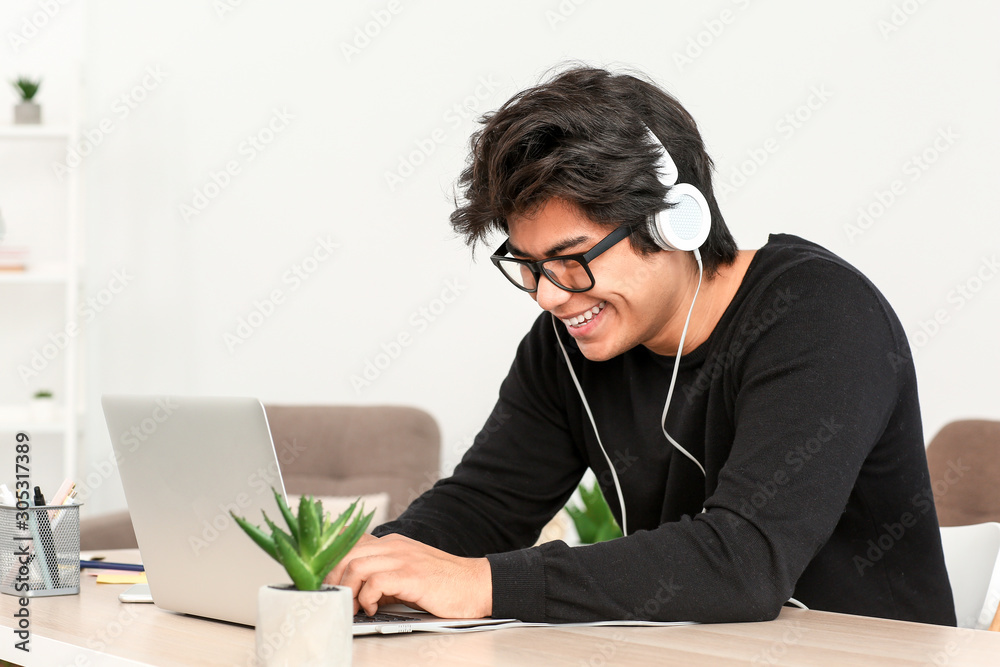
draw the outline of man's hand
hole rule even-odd
[[[447,618],[483,618],[492,614],[492,583],[490,566],[485,558],[464,558],[455,556],[400,535],[391,534],[379,539],[366,534],[326,579],[326,583],[347,586],[353,590],[355,614],[360,608],[370,615],[374,614],[379,606],[398,602]]]

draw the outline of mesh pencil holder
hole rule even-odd
[[[80,555],[79,505],[62,505],[19,508],[0,505],[0,592],[21,597],[39,597],[79,593]]]

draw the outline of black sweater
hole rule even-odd
[[[716,622],[769,620],[791,596],[813,609],[952,625],[955,617],[926,463],[914,370],[902,326],[884,298],[860,272],[825,249],[790,235],[774,235],[756,254],[739,289],[708,340],[683,356],[666,424],[668,432],[705,466],[707,476],[665,440],[659,425],[674,360],[640,346],[603,363],[585,359],[561,323],[558,327],[623,487],[629,536],[600,544],[571,548],[561,541],[530,548],[545,523],[566,503],[588,465],[594,470],[619,523],[621,516],[611,475],[558,346],[550,315],[543,312],[522,342],[489,421],[453,473],[415,501],[398,520],[377,528],[375,534],[401,533],[454,554],[488,558],[492,568],[493,616],[552,622],[632,618]]]

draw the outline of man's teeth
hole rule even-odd
[[[603,310],[607,303],[603,301],[601,303],[580,315],[569,319],[562,319],[561,321],[568,326],[578,326],[590,320],[602,310]]]

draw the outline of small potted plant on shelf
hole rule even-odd
[[[584,507],[580,509],[573,505],[567,505],[566,509],[573,521],[580,539],[581,544],[592,544],[622,537],[622,533],[596,480],[590,490],[580,484],[579,491]]]
[[[31,412],[31,416],[33,420],[41,423],[50,422],[55,419],[55,409],[52,392],[48,390],[39,390],[34,393],[32,399],[30,408]]]
[[[21,102],[15,106],[15,124],[39,124],[41,121],[41,107],[33,100],[41,84],[41,79],[35,80],[22,76],[11,82],[13,86],[21,98]]]
[[[288,528],[287,532],[261,513],[270,533],[230,512],[236,522],[256,544],[285,568],[293,583],[264,586],[259,589],[256,631],[256,650],[258,662],[265,666],[290,665],[351,665],[352,655],[353,594],[349,587],[325,585],[323,580],[353,547],[365,532],[374,513],[365,515],[357,500],[335,520],[323,511],[322,502],[311,497],[301,496],[296,517],[282,495],[272,489],[279,509]]]

